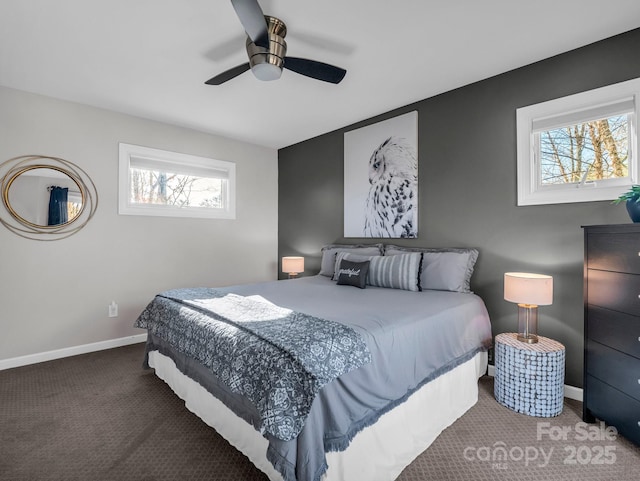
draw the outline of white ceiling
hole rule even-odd
[[[282,19],[287,25],[288,54],[326,62],[348,69],[345,79],[338,85],[323,83],[285,70],[280,80],[261,83],[249,71],[221,86],[208,86],[203,83],[216,74],[247,61],[242,27],[229,0],[0,0],[0,85],[91,105],[276,148],[284,147],[387,111],[638,27],[640,27],[640,0],[344,0],[260,0],[264,12]]]

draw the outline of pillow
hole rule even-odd
[[[363,290],[366,286],[367,275],[369,268],[370,261],[356,262],[342,259],[337,274],[337,285],[348,285],[357,287]]]
[[[383,244],[370,244],[366,245],[358,244],[333,244],[325,246],[321,249],[322,254],[320,275],[331,277],[334,275],[336,253],[341,252],[350,252],[367,256],[381,256],[383,253]]]
[[[418,291],[422,290],[420,284],[420,275],[422,260],[422,253],[404,253],[400,255],[387,257],[383,256],[363,256],[346,252],[341,252],[336,255],[336,272],[333,277],[335,281],[340,264],[344,260],[355,262],[369,261],[369,271],[367,280],[367,284],[379,287],[393,288],[414,291]]]
[[[422,289],[443,290],[457,292],[470,293],[470,282],[479,253],[477,249],[469,248],[417,248],[388,245],[385,250],[385,255],[390,256],[405,254],[409,252],[423,252],[423,259],[421,277],[420,281]]]
[[[373,257],[370,262],[368,283],[373,286],[400,289],[412,291],[421,291],[420,277],[422,261],[422,252],[415,252],[413,253],[405,253],[392,256]]]
[[[332,280],[337,280],[338,274],[339,268],[340,270],[340,265],[343,260],[348,260],[354,262],[360,262],[369,261],[375,257],[382,257],[380,256],[370,256],[355,254],[351,252],[339,252],[335,254],[335,261],[334,272],[332,276]]]

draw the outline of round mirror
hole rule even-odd
[[[23,156],[10,159],[0,164],[0,190],[2,197],[2,203],[9,215],[5,216],[0,215],[0,223],[16,234],[33,240],[56,240],[70,236],[82,229],[93,216],[97,208],[98,198],[95,185],[86,172],[74,163],[56,157],[34,156]]]
[[[5,204],[14,217],[23,224],[34,227],[49,227],[56,228],[73,222],[79,217],[83,210],[85,193],[79,181],[67,171],[53,166],[35,165],[21,168],[9,178],[4,194],[6,198]]]

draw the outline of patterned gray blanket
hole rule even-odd
[[[301,432],[315,396],[321,387],[343,374],[371,362],[371,355],[361,336],[351,328],[340,323],[318,318],[276,306],[263,300],[231,294],[208,288],[168,290],[156,296],[135,322],[136,327],[145,328],[183,353],[202,363],[234,392],[244,395],[253,402],[261,416],[263,430],[283,441],[292,440]]]

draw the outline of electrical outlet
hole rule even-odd
[[[114,301],[112,301],[110,305],[108,307],[108,316],[112,318],[114,317],[118,317],[118,304]]]

